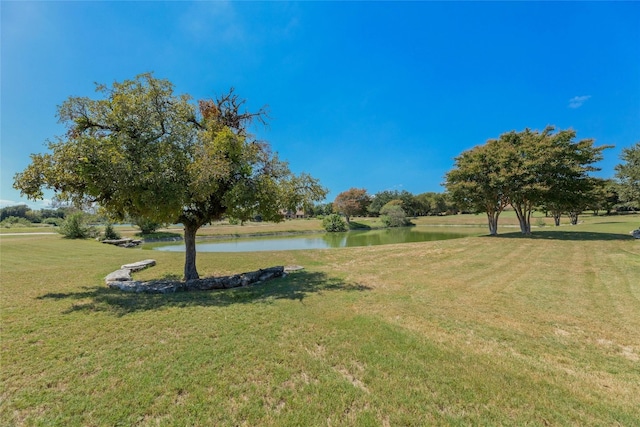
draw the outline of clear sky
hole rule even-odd
[[[1,207],[25,201],[12,187],[14,174],[28,166],[30,153],[45,152],[45,140],[64,133],[55,116],[57,107],[69,96],[96,96],[94,82],[110,84],[149,71],[174,82],[177,93],[190,93],[195,99],[215,97],[233,86],[251,110],[268,104],[271,118],[269,127],[253,130],[259,138],[267,140],[295,172],[309,172],[330,189],[329,200],[350,187],[366,188],[371,194],[388,189],[407,190],[415,194],[430,191],[440,192],[444,174],[453,166],[454,158],[463,151],[510,130],[542,129],[547,125],[576,129],[579,138],[594,138],[597,145],[612,144],[616,148],[606,151],[600,176],[613,177],[621,149],[640,141],[640,2],[261,2],[104,2],[1,1]]]

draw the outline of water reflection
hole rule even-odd
[[[197,243],[197,252],[245,252],[291,250],[323,249],[405,243],[442,240],[464,237],[467,235],[448,232],[421,231],[415,228],[404,228],[363,231],[352,231],[344,233],[327,233],[315,235],[288,237],[265,237],[243,238],[221,241],[204,241]],[[184,244],[153,244],[145,246],[150,249],[162,251],[175,251],[180,252],[184,251]]]

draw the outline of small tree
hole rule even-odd
[[[121,236],[116,231],[111,222],[108,222],[105,227],[104,232],[104,240],[116,240],[121,238]]]
[[[351,216],[360,215],[364,215],[366,212],[368,207],[371,202],[371,198],[367,193],[366,189],[352,188],[339,194],[336,198],[333,204],[334,212],[342,213],[345,217],[348,224]]]

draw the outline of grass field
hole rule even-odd
[[[484,216],[466,216],[419,218],[418,227],[464,226],[471,237],[444,241],[343,249],[250,253],[244,254],[198,253],[198,269],[202,276],[230,274],[276,265],[300,264],[305,270],[258,286],[227,291],[182,293],[169,295],[126,294],[104,287],[103,277],[123,264],[153,256],[159,265],[135,275],[141,279],[174,277],[182,272],[184,254],[115,248],[92,241],[69,241],[57,235],[0,236],[1,348],[0,425],[69,426],[349,425],[382,426],[415,425],[640,425],[640,243],[628,235],[640,222],[640,216],[581,217],[582,225],[535,228],[533,238],[521,238],[508,214],[501,219],[500,237],[485,237]],[[256,225],[270,232],[312,230],[318,223],[301,219],[278,225]],[[245,227],[226,228],[221,234],[253,234]]]

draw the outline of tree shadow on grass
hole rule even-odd
[[[371,226],[363,223],[356,222],[352,220],[351,220],[348,225],[349,230],[370,230],[371,228]]]
[[[629,234],[603,233],[596,232],[574,231],[548,230],[543,231],[535,231],[530,235],[524,235],[519,232],[500,234],[495,237],[502,238],[520,238],[529,239],[552,240],[579,241],[602,241],[625,240],[633,240],[633,237]]]
[[[37,299],[51,299],[76,301],[63,313],[84,312],[110,312],[117,316],[122,316],[137,312],[162,309],[166,307],[225,306],[236,304],[268,303],[274,300],[281,299],[297,300],[301,302],[310,294],[316,293],[321,294],[325,291],[364,291],[372,289],[363,284],[348,283],[341,279],[329,276],[321,272],[308,272],[300,271],[289,274],[288,276],[249,286],[222,290],[176,292],[167,294],[130,293],[104,286],[84,287],[84,291],[67,293],[50,293],[37,297]]]

